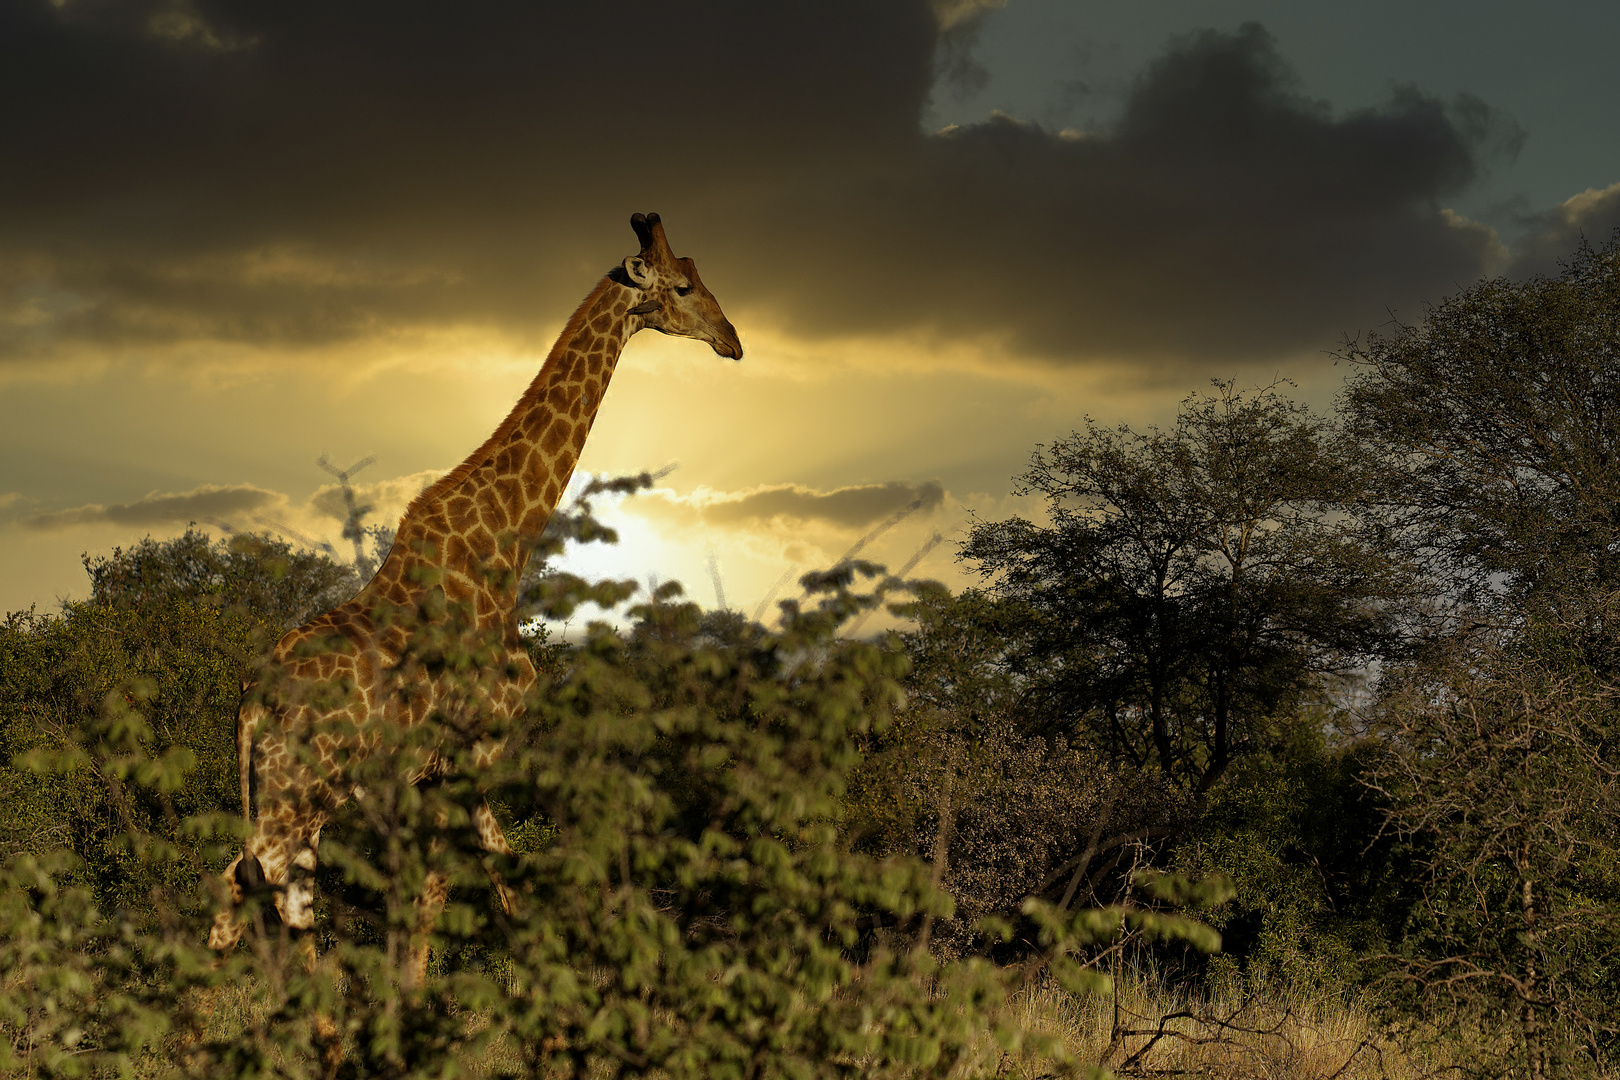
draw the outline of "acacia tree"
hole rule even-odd
[[[1235,759],[1263,742],[1267,720],[1288,713],[1329,674],[1353,671],[1392,643],[1394,600],[1401,592],[1400,568],[1368,543],[1345,510],[1362,494],[1366,473],[1360,454],[1328,422],[1284,397],[1275,386],[1249,393],[1218,382],[1214,393],[1193,395],[1184,402],[1173,430],[1109,430],[1094,423],[1049,447],[1037,448],[1017,493],[1044,497],[1049,525],[1018,518],[976,524],[960,556],[978,571],[992,594],[1025,610],[1028,624],[1006,658],[1023,680],[1025,721],[1038,731],[1081,733],[1121,764],[1157,768],[1197,793],[1209,790]]]
[[[1424,568],[1435,604],[1423,661],[1392,676],[1377,713],[1386,754],[1373,782],[1392,799],[1391,827],[1423,842],[1428,853],[1417,919],[1406,929],[1395,978],[1437,1022],[1478,1025],[1479,1038],[1464,1040],[1485,1075],[1500,1075],[1505,1053],[1526,1076],[1567,1075],[1612,1063],[1617,1025],[1614,961],[1620,910],[1614,855],[1617,818],[1615,694],[1620,574],[1620,239],[1598,248],[1582,243],[1558,277],[1483,281],[1430,308],[1423,323],[1350,344],[1341,355],[1359,367],[1340,404],[1349,429],[1380,465],[1381,482],[1370,486],[1364,513],[1390,544]],[[1518,1020],[1505,1047],[1499,1018],[1505,1010]]]
[[[1443,594],[1452,602],[1512,619],[1529,609],[1581,636],[1586,657],[1612,667],[1612,632],[1586,600],[1620,587],[1620,240],[1620,234],[1599,249],[1582,243],[1559,277],[1484,281],[1430,308],[1423,322],[1348,345],[1341,356],[1359,367],[1340,404],[1349,428],[1386,468],[1380,483],[1368,489],[1369,507],[1390,538],[1426,564]]]
[[[1564,636],[1556,633],[1475,641],[1389,679],[1375,714],[1383,749],[1365,781],[1384,797],[1389,808],[1387,827],[1422,851],[1419,902],[1386,978],[1396,1001],[1415,1008],[1442,1029],[1467,1035],[1454,1048],[1479,1075],[1497,1076],[1515,1061],[1531,1079],[1601,1070],[1614,1061],[1620,1011],[1616,1006],[1616,961],[1620,956],[1620,870],[1613,843],[1620,820],[1620,769],[1613,756],[1617,688],[1544,639]],[[1504,1033],[1502,1016],[1515,1020]]]

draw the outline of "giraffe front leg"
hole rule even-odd
[[[295,939],[293,952],[299,966],[306,975],[314,976],[320,963],[313,930],[314,914],[313,876],[318,866],[317,851],[325,814],[307,812],[301,816],[303,827],[283,831],[265,843],[266,859],[277,869],[273,883],[281,886],[275,898],[276,912]],[[328,1077],[335,1076],[345,1056],[340,1028],[325,1009],[317,1009],[310,1016],[312,1037]]]
[[[243,925],[240,915],[240,907],[245,897],[237,875],[245,854],[245,850],[229,864],[222,874],[224,904],[216,914],[208,938],[208,948],[222,953],[229,951],[237,944],[243,934]]]
[[[313,927],[313,874],[317,867],[316,849],[325,814],[302,807],[300,813],[278,813],[266,815],[255,827],[241,854],[228,866],[222,876],[231,901],[231,907],[217,914],[210,935],[209,946],[222,950],[232,947],[241,938],[245,924],[239,907],[251,895],[274,892],[273,917],[293,931],[307,931]]]
[[[246,927],[241,907],[249,895],[257,895],[278,884],[266,871],[264,863],[256,852],[275,852],[280,845],[259,826],[255,826],[242,851],[225,869],[221,876],[227,903],[215,916],[208,942],[210,948],[220,952],[228,951],[240,941]],[[285,865],[271,857],[271,866]],[[257,916],[262,930],[262,912]]]
[[[437,919],[447,900],[450,889],[448,877],[440,871],[430,870],[426,876],[422,895],[416,902],[416,925],[412,934],[406,968],[402,975],[402,989],[408,992],[425,986],[430,947],[430,936]]]
[[[425,985],[432,929],[448,898],[450,889],[448,877],[439,871],[428,871],[422,895],[416,903],[416,927],[411,939],[408,963],[402,979],[403,988],[410,990]],[[512,849],[487,802],[481,802],[474,812],[474,822],[481,848],[493,854],[511,855]],[[516,895],[492,867],[485,867],[508,917],[513,913]]]
[[[311,1034],[328,1078],[335,1077],[345,1057],[341,1030],[330,1014],[324,1008],[317,1008],[310,1014]],[[300,966],[307,976],[315,975],[319,962],[319,958],[313,933],[302,933],[296,945],[296,955]]]
[[[511,855],[513,851],[500,825],[486,801],[482,801],[474,813],[474,823],[481,847],[488,853],[500,855]],[[492,866],[486,865],[486,870],[497,893],[504,912],[510,917],[514,911],[516,896]]]

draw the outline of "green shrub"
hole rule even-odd
[[[838,841],[842,798],[863,741],[889,724],[906,658],[891,644],[840,640],[837,628],[878,599],[852,590],[860,566],[809,579],[813,604],[788,610],[780,634],[704,615],[666,590],[638,609],[629,634],[596,623],[568,662],[509,726],[493,726],[483,703],[506,676],[504,645],[459,623],[456,610],[393,613],[413,622],[413,646],[395,676],[401,688],[439,679],[440,709],[411,730],[371,725],[376,749],[349,765],[347,779],[363,787],[324,832],[319,855],[337,876],[320,964],[306,970],[298,941],[264,919],[267,896],[250,897],[248,944],[219,963],[201,946],[217,895],[176,869],[196,865],[177,836],[213,866],[242,832],[224,816],[180,814],[190,759],[158,744],[142,712],[156,698],[111,696],[64,752],[34,764],[85,772],[163,808],[163,818],[120,818],[129,857],[149,870],[148,917],[96,905],[67,862],[12,861],[0,937],[32,951],[0,992],[0,1019],[13,1061],[41,1075],[176,1071],[202,1075],[451,1075],[478,1061],[485,1075],[774,1077],[944,1075],[989,1038],[1006,1047],[1038,1046],[1001,1007],[1010,988],[1041,976],[1085,992],[1106,986],[1093,961],[1122,937],[1216,942],[1206,927],[1162,907],[1197,899],[1171,882],[1142,884],[1140,905],[1065,913],[1035,902],[1022,911],[1042,958],[1016,969],[970,960],[941,965],[916,940],[953,909],[923,861],[853,853]],[[422,884],[429,873],[443,873],[457,888],[433,932],[438,974],[409,992],[400,988]],[[543,828],[530,850],[489,863],[472,839],[470,817],[485,797]],[[226,1031],[206,1020],[209,998],[228,985],[251,999]],[[562,581],[549,601],[553,609],[587,598],[613,602],[626,588]],[[343,1039],[343,1061],[324,1061],[313,1018],[327,1018]],[[489,869],[518,890],[514,914],[504,915],[489,891]],[[428,754],[443,754],[450,769],[429,784],[407,782]],[[507,751],[492,765],[475,761],[474,736],[505,738]]]
[[[1275,753],[1250,757],[1211,793],[1197,826],[1177,853],[1176,866],[1183,874],[1229,874],[1237,890],[1232,903],[1211,914],[1209,922],[1223,933],[1223,953],[1209,962],[1217,981],[1301,991],[1338,990],[1362,986],[1368,974],[1363,958],[1387,950],[1399,934],[1408,902],[1409,846],[1382,832],[1384,805],[1363,783],[1367,757],[1377,749],[1365,740],[1335,747],[1324,735],[1325,719],[1314,711],[1283,724]]]

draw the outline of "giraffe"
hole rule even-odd
[[[237,909],[249,889],[273,889],[276,914],[291,931],[308,931],[313,925],[312,875],[321,827],[352,793],[337,762],[368,751],[354,732],[370,719],[405,726],[420,722],[433,708],[439,687],[430,681],[404,700],[387,686],[387,675],[405,659],[409,630],[387,612],[441,611],[454,604],[481,630],[500,636],[509,674],[485,703],[497,716],[512,717],[535,684],[537,675],[519,639],[515,610],[519,577],[572,474],[624,344],[643,327],[707,342],[719,356],[741,360],[740,340],[690,259],[673,256],[657,213],[631,217],[641,250],[610,270],[575,311],[531,384],[496,431],[466,460],[415,498],[403,515],[391,550],[373,578],[352,599],[283,635],[270,655],[265,679],[245,690],[237,724],[241,797],[252,834],[222,875],[233,904],[217,915],[208,944],[221,952],[234,946],[244,930]],[[417,925],[402,982],[420,986],[425,974],[429,932],[448,895],[448,881],[431,873],[417,908]],[[486,802],[472,820],[484,851],[503,854],[512,851]],[[500,748],[488,740],[474,744],[474,759],[486,761]],[[497,878],[501,903],[510,914],[513,895]],[[409,779],[416,783],[441,766],[432,760]]]

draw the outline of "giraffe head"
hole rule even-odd
[[[640,241],[642,251],[629,257],[609,275],[620,284],[640,292],[640,300],[630,311],[642,317],[644,325],[666,334],[692,338],[709,343],[718,355],[741,360],[742,348],[735,329],[724,314],[712,293],[703,285],[692,259],[675,257],[666,240],[658,213],[632,215],[631,224]]]

